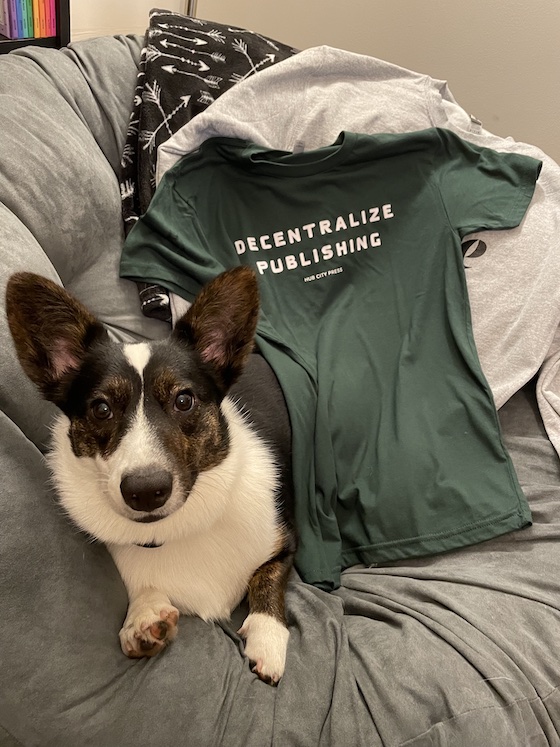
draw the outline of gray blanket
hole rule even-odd
[[[53,409],[39,399],[19,368],[0,312],[0,589],[4,637],[0,650],[0,746],[6,747],[150,747],[167,744],[179,747],[404,746],[525,747],[560,743],[560,471],[557,457],[544,432],[530,387],[514,396],[500,412],[505,439],[533,512],[533,527],[489,542],[437,557],[345,571],[341,589],[329,595],[293,579],[286,599],[291,633],[286,673],[278,688],[269,687],[252,675],[236,631],[243,611],[221,626],[183,618],[177,640],[160,658],[130,661],[121,654],[117,635],[126,610],[126,592],[106,550],[78,533],[63,515],[50,488],[43,456]],[[116,338],[130,340],[165,336],[167,326],[141,315],[135,286],[116,277],[123,234],[117,173],[136,77],[142,39],[119,37],[80,42],[63,51],[31,48],[0,57],[0,293],[10,272],[27,268],[63,282],[102,318]]]

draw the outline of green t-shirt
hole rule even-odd
[[[341,569],[357,563],[372,564],[447,551],[529,525],[531,514],[502,441],[492,395],[481,369],[473,339],[460,238],[479,229],[511,229],[520,223],[531,199],[541,163],[530,158],[469,145],[447,130],[431,129],[408,134],[361,135],[343,132],[332,146],[304,153],[273,151],[236,139],[212,138],[166,173],[150,205],[125,242],[121,268],[122,277],[158,283],[191,301],[202,285],[222,270],[241,263],[255,267],[259,279],[262,307],[258,331],[258,345],[274,370],[285,395],[293,429],[293,461],[299,546],[296,563],[304,580],[328,589],[338,586]]]

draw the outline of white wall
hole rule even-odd
[[[536,145],[560,162],[560,0],[197,0],[197,14],[200,18],[239,25],[269,35],[299,48],[327,44],[385,59],[405,67],[448,80],[455,97],[465,109],[479,118],[487,129],[503,136],[509,135]],[[145,30],[149,10],[154,3],[140,0],[71,0],[72,39],[100,33],[138,32]],[[163,6],[173,10],[183,10],[183,0],[169,0]]]
[[[183,0],[167,0],[160,4],[152,0],[70,0],[71,37],[72,41],[90,37],[123,33],[128,34],[132,33],[143,34],[148,26],[149,11],[156,6],[174,11],[182,11],[184,6]]]

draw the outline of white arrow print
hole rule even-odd
[[[275,54],[267,54],[264,59],[255,66],[249,58],[248,58],[252,66],[250,70],[243,76],[235,74],[230,78],[231,81],[236,83],[240,82],[248,77],[252,74],[258,71],[259,68],[266,63],[274,64],[275,58]]]
[[[170,48],[175,48],[180,49],[191,54],[202,55],[209,56],[213,61],[218,62],[225,62],[226,58],[224,54],[216,52],[210,53],[203,51],[198,50],[194,50],[172,42],[170,42],[165,38],[160,41],[160,43],[165,49]]]
[[[132,182],[133,181],[129,179],[124,182],[120,183],[121,200],[127,199],[133,196],[135,192],[135,188]]]
[[[180,70],[179,71],[175,65],[165,65],[161,69],[171,74],[180,74],[189,76],[197,78],[202,81],[206,83],[209,87],[214,88],[219,88],[219,83],[222,79],[221,77],[213,76],[208,76],[204,78],[202,76],[192,73]]]
[[[179,60],[187,65],[191,65],[197,68],[199,72],[203,73],[210,69],[208,65],[201,60],[197,62],[196,61],[188,60],[186,58],[168,53],[162,52],[154,47],[151,47],[149,51],[149,59],[157,59],[160,57],[167,57],[173,59]]]
[[[233,48],[240,52],[246,57],[249,62],[251,66],[251,70],[255,70],[254,64],[247,51],[247,44],[244,40],[240,39],[235,39],[232,45]]]
[[[272,40],[257,33],[246,29],[240,28],[234,28],[228,27],[228,31],[232,33],[247,33],[251,34],[260,39],[267,44],[273,48],[278,51],[279,47]]]
[[[168,125],[169,121],[174,117],[176,113],[187,106],[191,97],[189,96],[183,96],[179,105],[165,117],[155,130],[150,133],[148,138],[143,146],[143,150],[149,149],[151,153],[155,144],[155,138],[160,129],[165,126],[168,131],[170,136],[173,134]]]
[[[193,32],[201,35],[207,36],[221,43],[225,43],[225,37],[223,33],[216,29],[212,29],[209,31],[197,30]],[[159,26],[164,29],[170,29],[168,28],[176,29],[185,30],[184,26],[178,25],[168,24],[164,24],[160,23]]]
[[[196,37],[186,37],[170,32],[166,32],[159,29],[151,29],[150,32],[150,38],[155,36],[159,36],[164,33],[168,36],[171,36],[183,40],[181,41],[191,42],[198,46],[209,44],[207,41],[200,39]]]
[[[266,55],[264,59],[259,63],[255,66],[247,51],[247,45],[245,41],[241,39],[237,39],[232,43],[233,48],[242,53],[246,57],[249,62],[251,66],[249,71],[242,79],[249,76],[252,72],[257,72],[259,67],[260,67],[268,62],[270,63],[274,62],[275,58],[275,54],[270,54]]]

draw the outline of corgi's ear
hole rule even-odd
[[[176,338],[185,340],[194,346],[203,362],[210,365],[214,371],[221,389],[225,392],[237,379],[241,373],[245,363],[253,349],[259,310],[259,296],[257,280],[254,271],[248,267],[237,267],[219,275],[202,289],[187,312],[177,323],[173,333]]]
[[[64,398],[71,380],[81,365],[88,348],[96,341],[108,337],[105,328],[82,304],[54,282],[33,273],[22,272],[12,275],[8,282],[6,292],[6,310],[9,327],[22,368],[46,399],[60,405]]]

